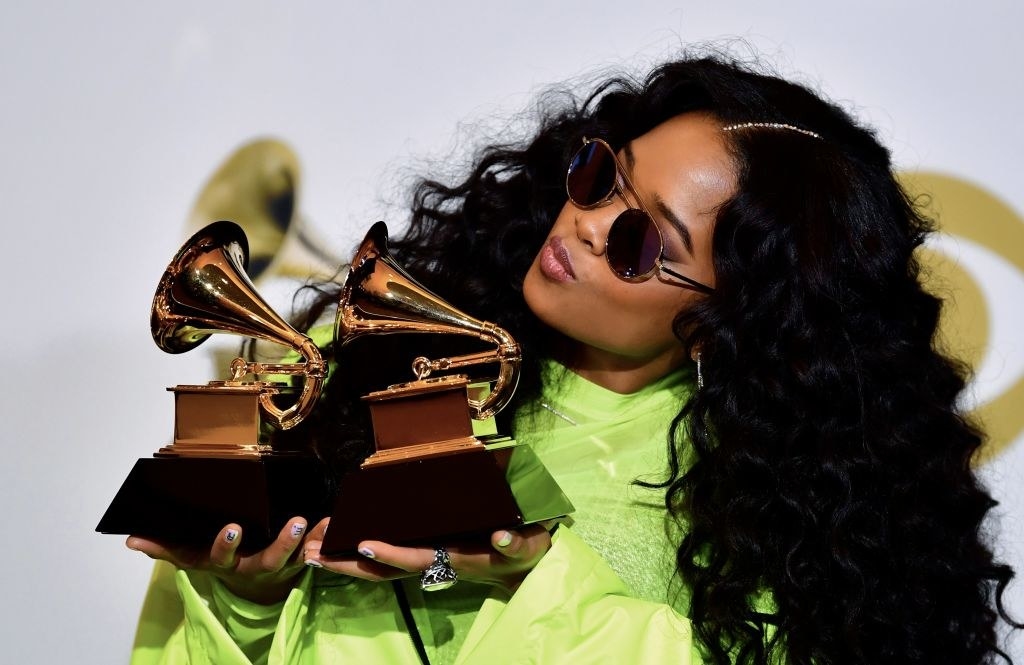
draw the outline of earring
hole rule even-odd
[[[704,383],[702,371],[701,352],[698,351],[696,355],[697,386],[698,390],[703,389]]]

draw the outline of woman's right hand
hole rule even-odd
[[[220,579],[229,591],[242,598],[261,604],[271,604],[283,600],[294,585],[295,579],[304,568],[300,546],[307,528],[307,521],[300,517],[294,517],[286,523],[274,541],[261,551],[242,555],[239,550],[243,535],[240,525],[230,523],[220,531],[210,548],[175,546],[139,536],[129,536],[125,542],[128,548],[145,554],[154,559],[167,561],[179,568],[206,571]]]
[[[551,547],[550,524],[530,524],[519,529],[503,530],[493,533],[488,542],[466,542],[446,545],[452,567],[460,578],[497,586],[512,594]],[[418,575],[434,562],[435,547],[401,547],[378,541],[367,540],[358,543],[358,557],[327,557],[320,554],[321,540],[329,521],[325,519],[312,530],[305,544],[304,558],[307,565],[324,568],[332,572],[373,581],[382,581]]]

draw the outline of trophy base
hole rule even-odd
[[[320,551],[328,557],[353,554],[362,540],[377,540],[398,545],[436,545],[459,539],[486,536],[499,529],[513,528],[566,515],[574,510],[571,503],[529,446],[507,440],[455,454],[364,467],[348,474],[341,480],[331,520]]]
[[[308,455],[273,454],[254,459],[178,458],[147,458],[138,460],[96,528],[97,532],[140,536],[176,545],[209,547],[221,529],[230,522],[242,526],[242,551],[256,551],[272,542],[289,519],[296,516],[305,517],[311,526],[330,513],[330,492],[327,475],[320,460]]]

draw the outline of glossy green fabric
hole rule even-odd
[[[553,363],[545,371],[545,391],[539,404],[516,415],[516,440],[531,444],[576,506],[576,513],[555,533],[553,546],[513,595],[464,581],[446,592],[423,594],[413,579],[404,584],[417,625],[432,663],[481,663],[700,662],[692,643],[689,622],[674,608],[685,609],[686,597],[671,581],[674,549],[665,533],[663,491],[633,486],[633,479],[659,480],[665,468],[667,426],[685,398],[688,387],[681,373],[675,373],[632,395],[618,395],[588,382]],[[310,569],[283,604],[265,608],[234,597],[206,574],[177,571],[158,565],[139,627],[133,662],[139,665],[166,663],[271,663],[277,665],[324,663],[419,663],[391,587]]]

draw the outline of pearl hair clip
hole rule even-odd
[[[795,132],[818,139],[822,138],[818,133],[792,125],[783,123],[765,122],[747,122],[723,127],[721,131],[734,131],[755,128],[780,129],[787,130]]]

